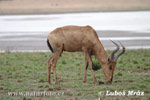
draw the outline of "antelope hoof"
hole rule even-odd
[[[86,80],[83,80],[83,83],[86,83]]]
[[[111,84],[112,82],[113,81],[110,81],[106,82],[106,84]]]
[[[56,85],[60,82],[56,81],[55,84]]]
[[[94,80],[93,83],[96,84],[97,84],[97,80]]]
[[[52,82],[48,81],[49,85],[51,85],[51,83]]]

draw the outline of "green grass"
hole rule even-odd
[[[123,99],[130,100],[150,100],[150,50],[128,50],[118,61],[117,67],[114,74],[114,79],[112,84],[108,84],[94,85],[91,73],[90,68],[88,68],[87,75],[87,82],[86,84],[82,82],[83,77],[84,53],[70,53],[64,52],[60,58],[57,64],[56,71],[57,69],[57,74],[60,84],[58,85],[54,85],[53,73],[51,76],[52,78],[52,85],[48,84],[46,76],[47,72],[47,67],[46,63],[49,58],[52,54],[50,53],[0,53],[0,100],[19,100],[23,99],[30,100],[95,100],[101,97],[107,100],[125,100]],[[48,96],[37,97],[31,96],[32,97],[16,96],[8,96],[8,92],[34,92],[32,91],[40,92],[44,91],[53,92],[64,92],[64,96],[52,96],[48,97]],[[103,97],[97,94],[101,91],[105,92],[108,91],[124,91],[122,90],[128,91],[130,90],[137,91],[139,90],[144,92],[144,96],[118,96],[114,97],[104,96]],[[105,82],[105,78],[101,68],[100,70],[95,71],[96,77],[98,81]],[[99,66],[95,60],[95,57],[93,57],[94,65]],[[110,51],[107,51],[108,56],[110,53]]]

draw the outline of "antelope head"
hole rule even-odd
[[[116,55],[114,55],[118,52],[116,51],[119,51],[119,45],[113,41],[112,42],[117,48],[116,49],[112,51],[111,55],[108,59],[107,64],[109,68],[108,68],[111,75],[111,79],[107,82],[112,82],[113,78],[113,74],[117,63],[118,58],[123,54],[125,53],[125,47],[121,44],[123,43],[119,42],[122,48],[122,51]]]

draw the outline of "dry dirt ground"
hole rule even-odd
[[[1,16],[3,14],[43,14],[58,13],[75,12],[85,12],[102,11],[131,11],[146,10],[150,10],[150,0],[0,0],[0,12]]]

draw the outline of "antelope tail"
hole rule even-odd
[[[52,53],[54,52],[52,47],[48,39],[47,40],[47,44]]]

